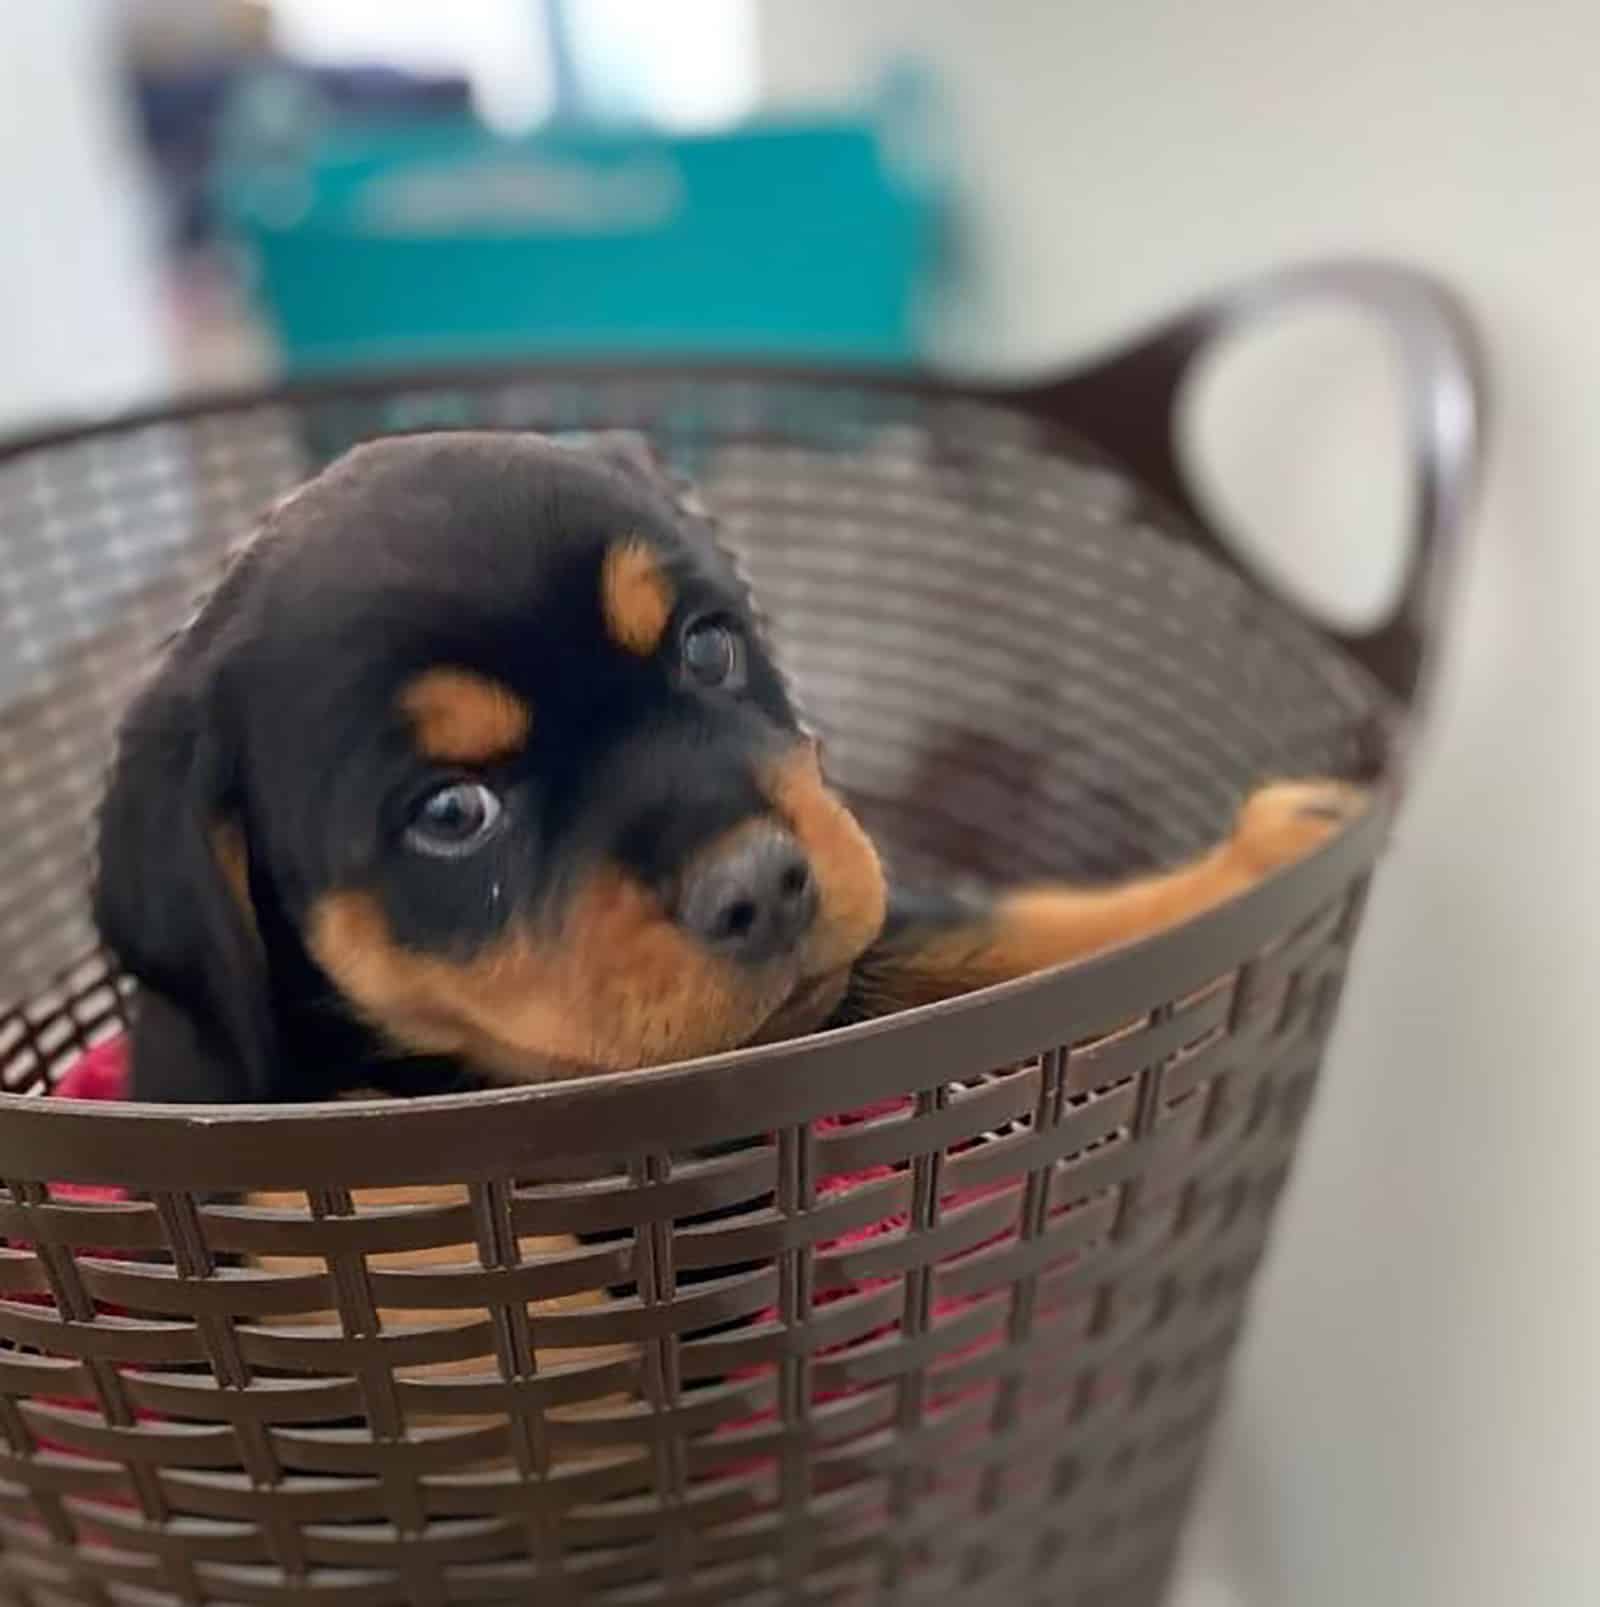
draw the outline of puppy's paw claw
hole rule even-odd
[[[1370,790],[1359,785],[1330,779],[1272,782],[1250,795],[1239,814],[1229,846],[1229,854],[1250,876],[1261,876],[1307,856],[1364,813],[1371,801]]]

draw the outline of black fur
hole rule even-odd
[[[352,882],[379,889],[392,933],[404,947],[466,958],[515,918],[553,921],[573,886],[598,862],[619,862],[648,887],[663,887],[703,845],[766,806],[751,777],[801,737],[782,679],[763,648],[743,587],[686,490],[665,476],[640,442],[603,436],[578,449],[521,434],[457,433],[389,439],[355,450],[279,508],[169,656],[125,723],[101,822],[96,910],[105,939],[143,986],[134,1046],[134,1096],[170,1102],[327,1097],[352,1082],[416,1092],[471,1083],[471,1067],[398,1055],[358,1020],[306,950],[307,913],[320,893]],[[511,828],[469,863],[424,860],[393,850],[407,804],[438,780],[392,712],[398,686],[439,663],[476,669],[527,694],[536,726],[529,750],[492,774]],[[608,545],[633,534],[656,552],[677,597],[673,622],[708,614],[731,620],[746,638],[746,682],[738,695],[692,696],[654,664],[605,647],[597,607],[597,572]],[[255,933],[228,891],[209,837],[219,819],[233,822],[247,841]]]

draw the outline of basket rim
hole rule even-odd
[[[523,380],[622,382],[630,380],[767,384],[849,388],[921,398],[988,403],[1009,408],[1045,424],[1060,425],[1046,390],[1022,376],[1012,381],[992,376],[950,374],[922,365],[843,359],[837,362],[800,362],[756,356],[723,359],[665,352],[656,354],[539,357],[535,354],[452,363],[360,364],[292,378],[219,387],[85,416],[59,418],[0,435],[0,466],[37,452],[153,427],[249,412],[256,408],[370,399],[416,391],[503,386]],[[1106,455],[1094,442],[1073,432],[1080,444],[1098,457]]]
[[[1063,1038],[1063,1022],[1108,1031],[1149,1009],[1152,998],[1180,999],[1229,969],[1218,957],[1251,953],[1294,930],[1370,869],[1382,848],[1400,791],[1392,769],[1374,780],[1372,805],[1314,854],[1205,913],[1150,936],[964,996],[812,1036],[651,1068],[414,1099],[390,1098],[297,1103],[175,1106],[127,1101],[85,1103],[32,1094],[0,1094],[0,1175],[72,1183],[115,1183],[131,1189],[236,1191],[286,1185],[286,1176],[338,1178],[350,1188],[530,1175],[555,1160],[580,1160],[615,1151],[617,1134],[648,1134],[650,1150],[681,1151],[800,1123],[906,1092],[908,1059],[923,1087],[1022,1059]]]

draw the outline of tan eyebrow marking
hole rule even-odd
[[[397,702],[411,723],[419,751],[426,757],[444,763],[481,764],[513,754],[525,744],[533,723],[529,705],[498,681],[462,668],[438,667],[418,675],[404,687]]]
[[[645,658],[657,650],[665,633],[675,600],[673,589],[654,551],[639,538],[628,538],[612,545],[605,554],[601,574],[601,605],[606,628],[612,640],[625,651]]]

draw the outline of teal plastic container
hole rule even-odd
[[[219,174],[223,216],[249,257],[257,292],[291,372],[436,360],[602,354],[790,358],[901,364],[917,360],[920,303],[939,256],[943,199],[919,138],[907,139],[903,116],[898,131],[869,119],[750,126],[726,133],[679,137],[636,131],[556,131],[508,141],[467,122],[399,128],[298,127],[294,140],[234,138]]]

